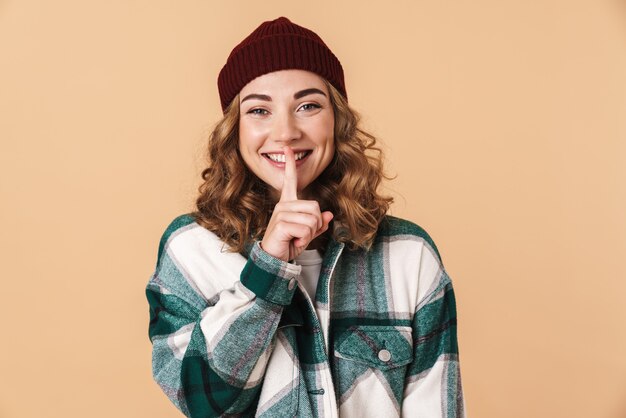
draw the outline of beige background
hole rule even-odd
[[[581,417],[626,418],[626,187],[626,3],[615,0],[470,1],[296,2],[126,1],[21,1],[0,1],[0,184],[1,188],[0,417],[175,417],[180,415],[152,381],[144,287],[154,267],[159,237],[171,218],[192,209],[208,132],[220,115],[216,78],[231,48],[263,21],[283,15],[319,33],[344,64],[350,103],[363,113],[366,126],[384,141],[390,173],[399,175],[388,187],[398,199],[392,213],[413,220],[425,228],[438,245],[457,291],[462,372],[469,415],[474,418]]]

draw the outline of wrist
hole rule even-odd
[[[272,252],[268,251],[263,247],[262,242],[263,241],[259,241],[259,248],[265,253],[272,257],[277,259],[281,261],[287,262],[290,260],[287,260],[281,257],[277,256]]]

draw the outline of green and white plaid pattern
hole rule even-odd
[[[149,335],[153,345],[153,376],[164,392],[185,415],[192,417],[236,416],[241,417],[465,417],[458,356],[454,291],[434,242],[422,228],[408,221],[388,215],[382,223],[371,251],[352,251],[332,239],[324,255],[315,301],[311,301],[297,281],[302,267],[275,258],[264,252],[256,241],[244,254],[229,253],[216,235],[197,224],[190,215],[181,215],[169,225],[161,238],[156,269],[148,283],[146,292],[150,308]]]

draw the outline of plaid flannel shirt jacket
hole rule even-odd
[[[315,300],[311,301],[297,280],[302,266],[276,259],[262,250],[257,241],[248,246],[244,254],[226,252],[224,243],[213,233],[202,227],[188,214],[173,219],[161,238],[156,269],[148,283],[146,292],[150,308],[149,336],[153,346],[153,377],[174,404],[188,417],[240,416],[245,417],[438,417],[465,417],[458,356],[455,300],[452,286],[434,242],[421,227],[403,219],[387,216],[381,224],[372,249],[352,251],[331,238],[324,255]]]

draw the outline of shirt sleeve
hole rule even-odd
[[[448,418],[465,418],[465,408],[461,382],[457,334],[457,320],[455,296],[451,280],[441,263],[437,252],[431,250],[425,245],[420,268],[420,285],[427,284],[428,289],[418,303],[412,321],[414,359],[407,372],[404,391],[402,413],[402,417]]]
[[[267,364],[274,345],[274,338],[284,307],[290,304],[295,290],[294,281],[302,268],[267,255],[255,241],[238,281],[228,288],[220,288],[221,277],[191,277],[175,263],[187,254],[175,254],[167,243],[160,252],[156,270],[149,280],[146,291],[150,312],[149,335],[153,347],[152,354],[153,377],[167,396],[188,417],[209,417],[236,414],[249,417],[254,414]],[[189,284],[203,280],[203,290],[210,289],[215,296],[208,300]]]

